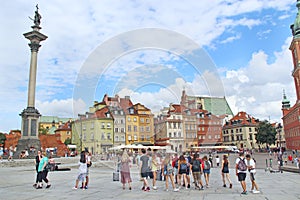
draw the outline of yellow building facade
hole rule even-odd
[[[143,105],[139,103],[138,103],[129,108],[128,108],[126,116],[126,144],[134,144],[153,145],[154,143],[154,116],[151,112],[151,110],[147,108]]]

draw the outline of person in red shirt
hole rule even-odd
[[[293,158],[291,154],[288,156],[288,160],[293,163]]]

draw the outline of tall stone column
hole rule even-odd
[[[36,85],[37,63],[37,57],[39,48],[41,47],[40,42],[47,39],[47,36],[39,32],[41,28],[40,23],[41,16],[38,12],[38,6],[36,6],[37,10],[36,8],[34,19],[33,18],[34,25],[30,27],[34,30],[23,34],[25,38],[30,41],[29,46],[31,50],[30,70],[29,72],[28,95],[27,109],[26,107],[20,115],[22,118],[21,133],[21,138],[18,143],[17,150],[17,154],[24,149],[28,149],[32,147],[39,149],[40,147],[40,142],[38,136],[38,129],[39,119],[41,115],[35,107],[35,91]]]

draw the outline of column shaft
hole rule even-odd
[[[29,76],[28,96],[28,107],[35,107],[35,94],[36,82],[37,64],[37,51],[31,51],[30,71]]]

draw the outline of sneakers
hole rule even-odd
[[[36,189],[42,189],[44,187],[38,186],[37,185]]]
[[[45,187],[48,188],[52,187],[51,186],[51,184],[49,184]]]
[[[85,186],[84,189],[88,189],[88,186]]]
[[[257,190],[253,190],[252,193],[255,194],[257,194],[261,192]]]
[[[77,187],[73,187],[72,189],[77,190],[78,188]]]
[[[226,187],[226,184],[224,184],[223,187]]]
[[[155,186],[153,186],[153,190],[157,190],[157,187]]]
[[[148,187],[143,190],[145,191],[150,191],[150,187]]]
[[[204,188],[205,187],[201,186],[200,190],[204,190]]]
[[[241,194],[243,195],[247,195],[248,194],[247,191],[243,191]]]
[[[169,192],[167,191],[170,191],[166,188],[166,189],[163,190]]]
[[[231,182],[229,188],[232,189],[232,184]]]
[[[144,185],[141,189],[141,190],[145,190],[145,189]]]
[[[189,185],[188,183],[187,188],[190,188],[190,184]]]
[[[180,190],[177,188],[176,188],[172,191],[177,192]]]

